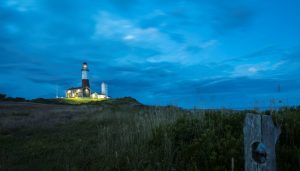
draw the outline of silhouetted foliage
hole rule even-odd
[[[4,101],[6,98],[6,94],[0,94],[0,101]]]
[[[6,94],[0,94],[0,101],[6,101],[21,102],[25,102],[28,101],[24,98],[20,97],[7,97]]]

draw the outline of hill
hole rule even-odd
[[[127,98],[115,99],[78,105],[72,105],[53,100],[42,100],[31,102],[18,102],[6,101],[0,102],[0,144],[1,148],[0,163],[0,170],[230,170],[232,156],[235,160],[235,169],[243,170],[243,137],[242,132],[243,122],[246,111],[206,110],[187,110],[172,106],[159,107],[155,106],[146,106],[131,98]],[[284,108],[278,111],[266,111],[265,114],[270,114],[274,117],[274,121],[282,126],[282,133],[277,148],[277,170],[300,170],[300,108],[294,108]]]

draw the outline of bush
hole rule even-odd
[[[21,102],[25,102],[28,101],[24,98],[18,97],[12,98],[14,97],[6,97],[6,95],[4,94],[0,94],[0,101],[8,101]]]
[[[6,99],[6,95],[4,94],[0,94],[0,101],[4,101]]]
[[[299,107],[293,107],[291,108],[283,108],[276,113],[273,114],[273,119],[277,125],[281,127],[281,134],[279,138],[279,140],[276,147],[276,152],[277,166],[278,170],[300,170],[300,112]]]
[[[244,160],[243,159],[243,136],[242,132],[243,124],[243,114],[235,115],[225,115],[217,113],[215,114],[205,114],[204,118],[183,117],[179,119],[173,124],[166,126],[161,126],[153,131],[153,138],[150,142],[150,146],[153,151],[155,151],[155,157],[151,159],[153,164],[162,161],[168,161],[169,163],[162,162],[159,166],[163,166],[163,168],[172,168],[176,170],[230,170],[231,158],[234,158],[236,167],[243,169]]]

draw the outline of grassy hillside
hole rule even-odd
[[[238,112],[222,110],[217,111],[185,110],[173,106],[157,107],[145,106],[130,98],[126,98],[79,105],[69,105],[48,104],[25,102],[0,102],[0,170],[230,170],[231,158],[235,159],[235,170],[243,170],[244,161],[243,156],[243,140],[242,127],[246,111]],[[274,121],[282,127],[282,133],[277,148],[277,170],[300,170],[300,108],[286,108],[276,112],[265,112],[274,116]]]

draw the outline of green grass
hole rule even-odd
[[[83,104],[93,102],[98,102],[103,101],[108,99],[101,99],[85,98],[62,98],[64,99],[60,99],[60,100],[70,104]]]
[[[244,163],[243,152],[243,123],[246,111],[232,113],[228,111],[189,111],[170,106],[164,107],[132,106],[133,99],[123,99],[123,101],[117,100],[107,101],[104,107],[100,105],[94,106],[84,106],[77,108],[82,116],[89,116],[79,119],[65,122],[48,127],[38,126],[0,128],[0,170],[230,170],[231,158],[235,159],[235,170],[243,170]],[[277,170],[300,170],[300,108],[287,108],[276,112],[265,112],[272,115],[276,124],[281,125],[282,133],[276,148],[277,162]],[[33,114],[23,114],[17,117],[29,117]],[[16,117],[8,114],[4,117]],[[66,111],[61,111],[62,116]],[[89,108],[94,109],[87,112]],[[97,107],[102,109],[96,111]],[[56,113],[57,118],[60,113]]]
[[[49,99],[39,98],[31,100],[30,101],[30,102],[48,104],[63,104],[61,105],[70,104],[86,104],[97,105],[105,103],[105,104],[116,105],[123,104],[127,105],[136,104],[142,105],[139,102],[134,99],[130,97],[124,97],[122,98],[118,98],[114,99],[110,98],[106,99],[102,99],[84,98],[67,98]]]

